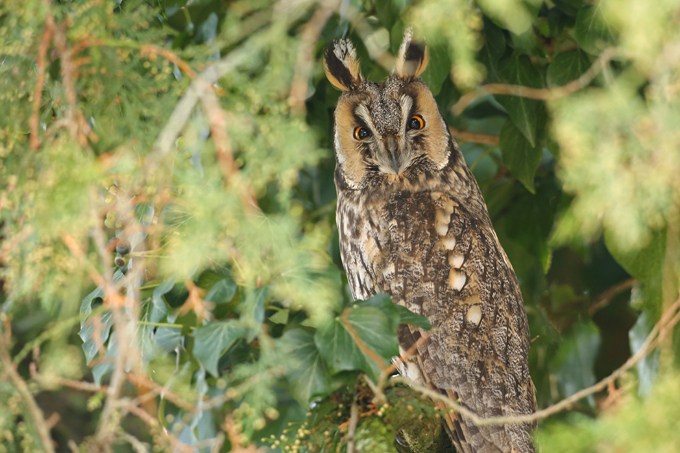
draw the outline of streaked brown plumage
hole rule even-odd
[[[535,411],[535,398],[527,361],[530,343],[528,323],[515,273],[495,234],[482,195],[440,113],[430,90],[419,77],[427,65],[427,51],[413,41],[407,32],[393,74],[380,84],[362,79],[352,44],[344,39],[333,44],[326,52],[325,65],[327,75],[332,84],[343,91],[335,113],[336,188],[338,193],[337,220],[343,262],[354,297],[362,300],[382,291],[390,294],[394,301],[428,318],[433,326],[430,337],[406,363],[399,363],[400,372],[453,398],[482,417],[528,414]],[[456,413],[446,417],[448,431],[458,450],[464,453],[533,452],[529,423],[477,427]],[[414,326],[401,326],[399,332],[401,350],[409,349],[425,332]]]

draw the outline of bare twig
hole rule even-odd
[[[310,20],[305,25],[300,36],[300,45],[297,57],[295,69],[289,97],[289,104],[294,114],[300,115],[305,113],[305,101],[307,96],[309,79],[311,72],[314,55],[314,47],[325,25],[339,4],[339,0],[322,0]]]
[[[452,136],[460,142],[470,142],[486,144],[495,145],[497,146],[499,143],[499,136],[493,135],[462,130],[451,127],[448,128]]]
[[[212,91],[204,91],[201,96],[201,102],[209,124],[219,167],[223,175],[225,184],[231,184],[235,187],[239,187],[243,206],[250,211],[258,211],[259,209],[254,191],[251,186],[247,182],[240,179],[240,174],[239,169],[234,160],[232,147],[228,136],[226,123],[227,113],[219,104],[217,97]]]
[[[207,90],[222,77],[233,70],[252,57],[253,49],[246,46],[229,54],[217,63],[203,71],[187,90],[176,106],[168,121],[155,142],[152,153],[147,159],[146,171],[147,175],[153,174],[157,169],[159,161],[172,151],[175,142],[191,115],[195,106]]]
[[[166,387],[161,385],[146,377],[137,374],[129,373],[126,378],[135,385],[144,385],[152,390],[148,393],[144,395],[139,399],[147,398],[147,395],[151,395],[150,397],[157,395],[161,395],[178,407],[190,412],[196,412],[197,409],[195,405],[184,400]]]
[[[61,419],[61,417],[58,412],[53,412],[45,421],[48,431],[52,429]]]
[[[516,85],[500,84],[497,83],[484,85],[462,96],[451,109],[452,113],[457,116],[463,113],[469,105],[478,99],[490,94],[507,95],[519,96],[531,99],[549,101],[559,99],[585,88],[609,62],[615,55],[615,49],[606,49],[599,56],[587,71],[582,74],[579,78],[570,82],[563,86],[549,89],[539,89]]]
[[[130,403],[123,403],[122,405],[125,410],[141,419],[148,427],[155,429],[159,427],[159,423],[157,419],[149,414],[141,408]],[[169,432],[168,430],[163,429],[159,431],[170,443],[175,450],[184,453],[194,453],[198,450],[182,442]]]
[[[350,414],[350,419],[348,432],[347,437],[347,453],[354,453],[355,449],[355,436],[359,415],[357,400],[356,395],[351,405]]]
[[[351,23],[353,28],[360,36],[371,58],[385,69],[391,71],[394,67],[395,61],[395,57],[389,53],[387,47],[381,47],[375,38],[376,31],[368,22],[366,16],[349,2],[344,2],[338,12],[342,16]]]
[[[46,56],[49,45],[52,39],[52,27],[46,26],[41,40],[37,58],[37,67],[36,86],[33,99],[32,113],[30,119],[30,148],[34,150],[38,149],[40,145],[39,132],[39,126],[40,108],[42,97],[46,65]]]
[[[82,114],[78,108],[76,84],[76,72],[77,68],[72,61],[73,52],[68,46],[68,41],[64,30],[68,25],[66,21],[57,26],[50,20],[52,16],[48,16],[47,25],[51,28],[54,35],[53,41],[60,57],[61,76],[64,86],[64,90],[68,107],[66,111],[66,123],[73,140],[83,146],[87,146],[87,140],[86,131],[88,128],[87,123]]]
[[[615,285],[603,292],[600,296],[597,301],[590,306],[589,311],[590,316],[594,316],[594,313],[608,305],[612,299],[622,292],[632,287],[636,280],[631,278]]]
[[[532,414],[500,417],[483,418],[447,397],[439,393],[418,384],[405,377],[394,377],[390,382],[399,382],[407,384],[424,395],[444,403],[450,408],[462,415],[478,426],[509,424],[530,423],[542,419],[569,408],[579,400],[604,389],[611,383],[620,378],[662,342],[680,320],[680,297],[662,314],[660,319],[650,333],[640,349],[620,367],[607,377],[592,386],[583,389],[555,404]]]
[[[378,384],[381,388],[383,387],[387,378],[392,372],[396,371],[398,362],[405,363],[418,349],[422,345],[430,338],[431,332],[425,332],[412,346],[402,355],[397,358],[392,358],[392,364],[381,372],[379,379]]]
[[[211,448],[210,453],[218,453],[220,452],[225,440],[225,436],[224,433],[218,433],[215,438],[213,446]]]
[[[49,426],[26,383],[16,370],[9,351],[9,345],[6,341],[5,334],[0,334],[0,362],[2,362],[4,372],[8,377],[21,396],[33,420],[33,423],[43,445],[45,453],[54,453],[54,447],[50,432]]]

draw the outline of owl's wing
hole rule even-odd
[[[448,194],[420,192],[401,199],[384,211],[384,221],[389,225],[390,237],[383,238],[389,252],[387,260],[393,273],[385,276],[385,269],[375,269],[374,275],[384,275],[385,279],[378,279],[377,289],[388,292],[396,302],[428,318],[433,326],[429,339],[418,348],[417,353],[406,365],[408,374],[463,405],[481,417],[507,416],[532,413],[535,409],[535,398],[527,361],[530,342],[528,324],[519,287],[513,270],[497,238],[487,215],[473,215]],[[459,414],[451,414],[447,419],[447,425],[458,448],[464,453],[533,452],[529,424],[494,425],[477,427]],[[399,332],[401,348],[407,350],[425,332],[414,326],[402,326]]]

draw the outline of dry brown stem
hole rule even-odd
[[[320,35],[325,25],[339,4],[339,0],[322,0],[309,21],[305,24],[300,36],[300,46],[298,52],[294,74],[289,97],[289,104],[294,114],[303,115],[306,110],[305,105],[308,89],[308,85],[314,58],[314,49]]]
[[[555,414],[571,407],[579,400],[605,389],[608,385],[621,377],[662,342],[680,320],[680,297],[662,314],[660,319],[650,333],[640,349],[620,367],[607,377],[592,386],[585,388],[549,407],[531,414],[514,416],[483,418],[447,397],[418,384],[404,377],[395,377],[390,382],[399,382],[407,384],[424,395],[443,403],[456,412],[461,414],[478,426],[525,423],[531,423]]]
[[[33,97],[32,113],[30,119],[30,148],[35,151],[40,147],[39,130],[39,126],[40,108],[42,97],[46,66],[46,56],[49,45],[52,39],[52,27],[46,25],[39,47],[37,58],[37,66],[36,85]]]
[[[2,365],[3,374],[5,374],[19,393],[31,416],[35,428],[43,445],[45,453],[54,453],[54,448],[53,441],[50,434],[50,429],[27,384],[16,370],[15,365],[10,355],[9,345],[3,332],[0,336],[0,361]]]
[[[448,128],[451,134],[457,141],[462,142],[470,142],[494,145],[497,146],[499,145],[499,136],[493,135],[462,130],[451,127]]]
[[[543,88],[539,89],[516,85],[502,84],[497,83],[484,85],[475,90],[469,92],[462,96],[451,109],[452,113],[457,116],[461,114],[476,100],[489,94],[508,95],[523,97],[537,100],[550,101],[559,99],[574,93],[584,88],[596,77],[615,55],[614,49],[605,49],[586,72],[579,77],[563,86],[554,88]]]
[[[603,292],[597,300],[589,308],[589,313],[591,317],[599,310],[603,308],[609,304],[613,298],[622,292],[632,287],[636,280],[631,278],[615,285]]]
[[[348,433],[346,438],[347,442],[347,453],[355,453],[355,435],[359,417],[358,405],[356,395],[351,406],[350,413],[350,417]]]
[[[150,389],[150,392],[140,397],[140,401],[146,398],[155,396],[156,395],[160,395],[178,407],[190,412],[197,412],[197,407],[193,404],[184,400],[176,394],[171,391],[166,387],[159,384],[144,376],[131,373],[129,373],[126,378],[135,385],[142,385]]]

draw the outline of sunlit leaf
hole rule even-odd
[[[585,6],[579,9],[576,17],[576,21],[574,30],[575,36],[581,48],[591,54],[596,55],[611,44],[614,39],[613,29],[602,13],[600,5],[594,6]]]

